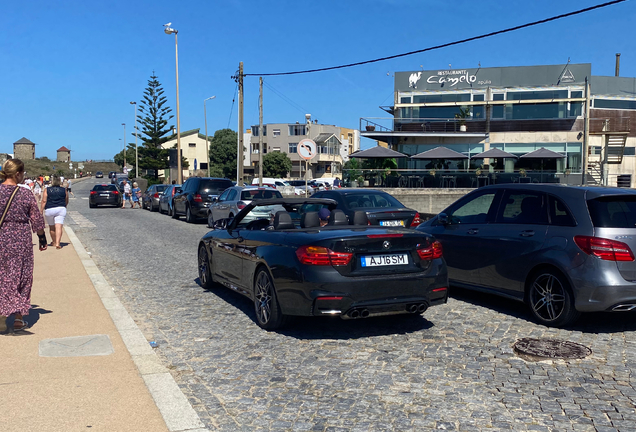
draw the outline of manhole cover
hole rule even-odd
[[[528,356],[532,359],[581,359],[586,357],[592,353],[592,350],[582,345],[573,342],[549,339],[522,338],[515,343],[513,347],[515,352],[522,356]]]

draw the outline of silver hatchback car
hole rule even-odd
[[[212,228],[216,220],[233,217],[254,199],[260,199],[283,198],[281,193],[274,188],[253,186],[254,187],[245,187],[235,186],[226,189],[218,198],[214,198],[208,210],[208,227]],[[281,206],[260,206],[257,210],[274,214],[278,211],[285,209]],[[249,217],[255,218],[253,210]],[[249,218],[244,218],[243,220],[247,222]]]
[[[628,189],[589,187],[577,187],[554,184],[503,184],[483,187],[466,195],[432,219],[420,225],[417,229],[433,235],[442,243],[451,284],[465,288],[489,292],[526,302],[537,321],[545,325],[558,327],[572,324],[582,312],[601,311],[625,312],[636,309],[636,264],[634,253],[636,246],[636,192]]]

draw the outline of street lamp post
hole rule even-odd
[[[138,132],[137,127],[137,106],[136,102],[132,101],[134,102],[130,102],[130,104],[134,105],[135,111],[135,124],[134,129],[135,127],[135,155],[136,159],[135,164],[135,176],[140,178],[138,170],[138,151],[137,136]]]
[[[177,171],[178,169],[177,180],[178,184],[183,184],[182,178],[181,159],[180,129],[180,116],[179,93],[179,85],[178,62],[178,42],[177,35],[178,31],[170,27],[171,23],[169,23],[164,25],[164,32],[169,35],[174,33],[175,37],[175,48],[176,70],[176,103],[177,125]]]
[[[216,96],[212,96],[204,100],[204,113],[205,135],[206,148],[207,170],[207,174],[209,178],[210,176],[210,169],[209,146],[208,139],[207,124],[206,105],[206,101],[208,100],[215,99]]]
[[[123,128],[124,132],[123,145],[124,149],[123,147],[124,166],[124,171],[126,168],[126,146],[126,127],[125,123],[122,123]]]

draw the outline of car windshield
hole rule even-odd
[[[261,189],[248,189],[241,192],[241,200],[265,199],[276,198],[283,198],[280,192],[276,190],[272,189],[265,190]]]
[[[162,192],[166,190],[168,186],[169,185],[156,185],[156,191],[158,192]]]
[[[93,189],[95,191],[115,191],[118,189],[113,185],[95,185]]]
[[[200,184],[199,189],[199,193],[204,194],[214,195],[218,195],[226,189],[233,186],[231,180],[203,180]]]
[[[636,228],[636,195],[627,196],[626,195],[603,197],[587,201],[588,207],[592,221],[595,227],[604,228]]]
[[[382,193],[365,192],[363,193],[349,194],[345,195],[344,199],[348,208],[400,208],[404,207],[400,202],[388,194]]]

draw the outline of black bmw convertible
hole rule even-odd
[[[201,284],[209,290],[219,283],[249,297],[254,303],[258,325],[267,330],[274,330],[284,325],[287,316],[339,316],[345,320],[395,314],[421,314],[430,306],[446,303],[448,295],[448,277],[440,243],[428,234],[404,228],[393,228],[369,225],[364,211],[356,212],[351,221],[341,210],[336,209],[337,203],[330,199],[290,198],[281,199],[254,200],[231,219],[216,220],[214,228],[201,239],[198,248],[198,271]],[[317,212],[302,212],[307,204],[321,204],[331,210],[327,224],[323,226]]]

